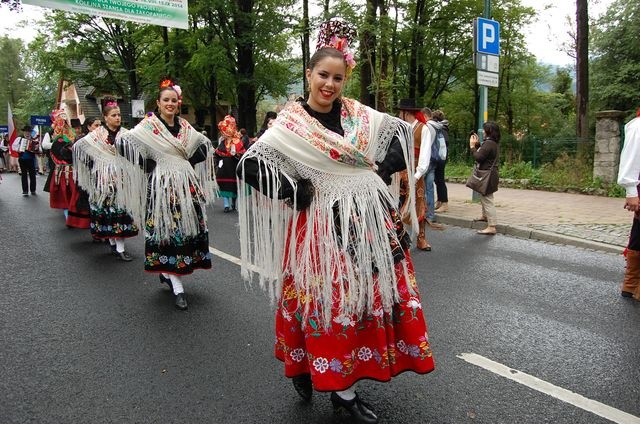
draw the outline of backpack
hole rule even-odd
[[[447,147],[445,135],[442,129],[437,129],[431,125],[431,129],[437,131],[433,142],[431,146],[431,160],[438,160],[442,161],[446,160],[447,156]]]

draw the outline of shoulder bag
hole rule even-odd
[[[486,195],[488,190],[491,179],[491,174],[495,165],[497,157],[495,158],[489,169],[485,170],[480,169],[477,161],[474,166],[473,171],[466,183],[466,186],[477,192],[482,195]]]

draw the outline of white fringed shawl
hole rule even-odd
[[[213,165],[212,146],[209,139],[197,131],[184,119],[176,117],[181,128],[177,138],[173,136],[156,115],[150,114],[134,128],[123,135],[116,144],[117,150],[127,159],[126,165],[120,168],[117,191],[116,203],[131,213],[138,222],[145,222],[144,216],[154,221],[153,237],[155,242],[167,241],[176,236],[196,236],[199,232],[199,221],[194,202],[205,206],[214,200],[217,190],[217,186],[213,177]],[[206,145],[206,160],[193,166],[187,161],[201,145]],[[156,166],[148,176],[144,171],[148,159],[155,161]],[[206,213],[202,214],[206,221]]]
[[[109,132],[106,128],[101,126],[76,142],[73,146],[74,168],[74,176],[77,182],[89,195],[89,201],[94,204],[102,205],[108,198],[115,199],[116,183],[118,171],[122,166],[123,158],[117,156],[115,145],[111,145],[108,141]],[[121,128],[116,136],[116,141],[120,139],[121,135],[128,130]]]
[[[400,138],[409,175],[413,175],[413,140],[410,126],[401,120],[376,111],[353,100],[342,99],[342,122],[344,137],[326,129],[297,103],[291,103],[280,113],[274,125],[244,155],[239,170],[244,177],[244,161],[251,158],[267,171],[261,182],[263,193],[238,189],[242,276],[250,281],[257,272],[262,287],[268,290],[272,301],[280,298],[284,276],[290,275],[294,279],[298,298],[311,300],[305,304],[308,312],[312,301],[321,314],[320,319],[327,328],[332,320],[331,307],[337,302],[340,314],[361,314],[373,311],[376,288],[380,296],[384,310],[388,312],[398,299],[396,267],[390,244],[391,240],[399,243],[394,227],[389,228],[390,218],[389,207],[397,208],[398,199],[375,173],[376,163],[384,159],[393,136]],[[309,179],[315,188],[313,201],[307,211],[306,231],[303,239],[296,241],[298,213],[276,197],[281,184],[280,176],[287,179],[297,191],[297,180]],[[335,205],[339,212],[341,227],[339,233],[335,229],[333,213]],[[409,195],[415,200],[415,182],[410,179]],[[409,279],[405,259],[400,265]],[[417,222],[414,206],[411,210],[413,222]],[[338,291],[334,292],[333,281],[338,281]],[[355,236],[349,241],[349,232]]]

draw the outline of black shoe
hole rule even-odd
[[[353,423],[362,424],[374,424],[378,423],[378,419],[371,409],[369,405],[362,401],[357,394],[355,398],[349,401],[343,399],[334,392],[332,392],[330,398],[331,401],[336,412],[343,410],[350,414]]]
[[[117,257],[122,260],[128,262],[133,260],[133,257],[130,255],[125,251],[121,252],[117,252]]]
[[[23,192],[22,195],[26,197],[27,196],[29,195],[28,192]]]
[[[175,307],[180,310],[185,310],[189,307],[188,306],[185,295],[184,293],[180,293],[175,296]]]
[[[296,376],[292,378],[292,382],[294,387],[296,391],[301,397],[305,402],[310,402],[313,394],[312,383],[311,379],[310,374],[301,374],[303,375]]]
[[[173,291],[173,287],[170,278],[168,278],[161,274],[159,274],[160,283],[167,284],[167,285],[171,291]]]
[[[230,212],[231,209],[229,207],[225,207],[224,209],[224,213],[226,213]]]
[[[633,296],[633,293],[625,291],[621,291],[621,295],[622,297],[626,297],[629,298]]]
[[[111,253],[115,256],[119,256],[119,252],[118,254],[116,246],[115,244],[111,245],[110,244]]]
[[[31,195],[36,195],[37,193],[35,191],[31,191]]]

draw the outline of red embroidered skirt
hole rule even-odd
[[[383,312],[380,300],[376,294],[373,313],[365,316],[338,316],[337,304],[333,305],[332,323],[327,330],[317,318],[318,314],[311,308],[304,329],[302,324],[305,299],[298,295],[292,277],[285,278],[275,321],[276,333],[275,356],[285,364],[285,376],[290,377],[310,373],[315,391],[334,391],[347,389],[360,379],[387,381],[406,370],[423,374],[434,370],[434,364],[420,298],[414,275],[413,267],[409,252],[405,251],[409,274],[409,282],[404,276],[401,263],[396,265],[400,301],[393,308],[391,313]],[[302,213],[298,228],[304,228],[305,217]]]

